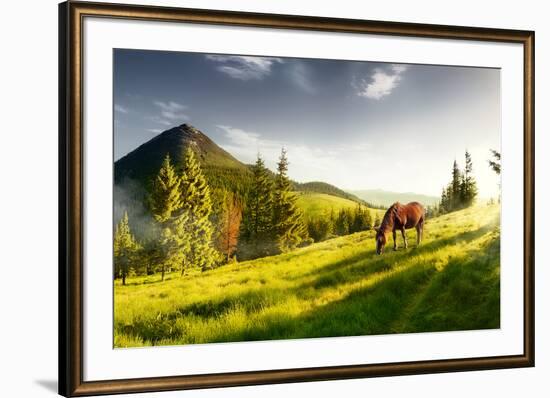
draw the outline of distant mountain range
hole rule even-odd
[[[397,201],[404,203],[415,201],[419,202],[426,206],[433,205],[439,202],[440,198],[439,197],[420,194],[409,192],[394,192],[377,189],[365,190],[353,190],[349,192],[363,200],[374,205],[389,206]]]

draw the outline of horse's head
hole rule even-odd
[[[385,245],[386,245],[386,236],[384,231],[380,228],[375,228],[376,230],[375,241],[376,239],[376,253],[379,255],[383,253]]]

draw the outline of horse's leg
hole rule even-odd
[[[405,232],[405,226],[402,226],[401,231],[404,242],[404,246],[406,250],[408,247],[408,245]]]
[[[397,250],[396,235],[396,231],[395,227],[392,231],[394,245],[393,250],[395,251]]]
[[[419,223],[416,225],[417,237],[417,245],[418,247],[421,241],[421,223]]]

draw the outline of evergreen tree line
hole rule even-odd
[[[381,221],[377,212],[374,220],[370,211],[367,207],[358,204],[354,209],[349,208],[345,209],[341,209],[337,212],[331,211],[329,215],[324,217],[316,217],[309,219],[307,223],[309,236],[313,239],[314,243],[326,240],[336,236],[342,236],[358,232],[369,230],[379,225]]]
[[[465,166],[463,170],[460,169],[456,160],[454,161],[451,175],[451,179],[448,185],[443,188],[439,205],[437,209],[434,209],[434,212],[442,214],[458,210],[469,207],[473,205],[478,194],[477,182],[473,176],[473,165],[471,156],[469,152],[465,150]]]
[[[151,215],[150,237],[139,243],[132,233],[126,211],[115,229],[114,244],[115,278],[121,278],[124,285],[128,275],[160,273],[163,281],[166,272],[177,270],[183,275],[190,269],[208,270],[234,259],[237,254],[242,259],[254,258],[281,253],[311,242],[303,216],[296,204],[296,198],[288,174],[288,159],[283,148],[275,175],[267,169],[260,155],[252,169],[254,174],[248,192],[241,189],[234,191],[217,187],[211,188],[192,149],[187,148],[183,157],[183,163],[179,169],[172,162],[169,155],[166,156],[158,173],[152,182],[148,202]]]
[[[277,168],[277,172],[274,178],[272,172],[268,170],[260,154],[252,168],[253,178],[251,189],[246,198],[240,239],[237,250],[240,259],[249,259],[267,256],[289,251],[312,242],[309,237],[303,214],[296,204],[296,196],[292,189],[292,183],[288,176],[288,161],[285,149],[282,149]]]

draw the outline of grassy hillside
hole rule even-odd
[[[364,203],[364,201],[355,195],[347,192],[333,185],[324,182],[314,181],[303,183],[293,182],[293,190],[296,191],[312,193],[321,193],[330,195],[353,201],[359,203]]]
[[[337,212],[342,209],[350,208],[354,209],[358,204],[357,202],[328,194],[307,192],[298,192],[298,197],[297,204],[302,210],[307,217],[316,217],[329,214],[332,211]],[[382,218],[384,211],[379,210],[371,209],[373,218],[377,211]]]
[[[426,206],[433,205],[439,203],[440,197],[432,196],[408,192],[403,193],[401,192],[394,192],[375,189],[371,190],[365,190],[351,191],[352,194],[369,203],[376,205],[380,205],[389,207],[392,204],[398,201],[402,203],[406,203],[414,201],[420,202]]]
[[[500,316],[500,255],[499,207],[480,206],[428,220],[423,244],[415,249],[415,231],[409,231],[409,250],[388,251],[382,256],[375,255],[373,232],[363,232],[323,242],[285,254],[226,266],[212,271],[181,278],[174,273],[162,284],[157,276],[130,279],[127,286],[115,285],[115,347],[299,338],[333,336],[498,328]]]

